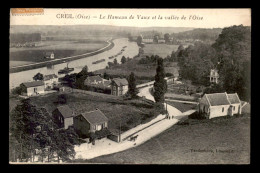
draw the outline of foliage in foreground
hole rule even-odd
[[[32,105],[30,99],[21,100],[21,104],[15,107],[10,114],[10,120],[9,124],[10,130],[10,161],[18,161],[23,162],[34,161],[35,157],[36,151],[38,151],[38,155],[42,162],[46,157],[48,161],[52,161],[52,159],[57,158],[59,163],[60,160],[65,161],[70,160],[75,157],[74,144],[77,144],[77,136],[73,129],[66,129],[68,130],[60,129],[58,130],[56,125],[53,120],[52,116],[47,112],[45,108],[40,108]]]

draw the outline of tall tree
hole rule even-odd
[[[158,58],[157,62],[157,66],[155,78],[154,87],[154,97],[155,101],[160,103],[164,101],[164,94],[166,93],[167,89],[167,83],[165,79],[164,80],[165,76],[165,72],[164,69],[163,60],[162,58]]]
[[[166,43],[169,43],[170,41],[170,35],[171,34],[168,33],[164,34],[164,39]]]
[[[114,65],[117,65],[118,64],[117,59],[114,59]]]
[[[218,59],[220,62],[219,68],[220,82],[225,90],[228,92],[237,92],[240,97],[247,100],[250,98],[250,82],[247,80],[250,79],[250,70],[251,52],[251,32],[250,27],[246,27],[242,25],[238,25],[240,26],[235,26],[224,28],[219,36],[213,46],[217,50]]]
[[[43,74],[39,73],[38,73],[33,77],[33,80],[37,81],[38,80],[43,80]]]
[[[51,115],[47,111],[45,108],[39,108],[31,104],[30,99],[26,99],[21,101],[22,103],[14,108],[10,114],[10,135],[17,142],[15,150],[17,158],[21,161],[28,161],[34,158],[33,154],[36,148],[41,151],[42,162],[44,157],[54,156],[56,153],[63,160],[67,160],[74,156],[75,152],[72,144],[68,136],[70,133],[65,132],[58,130]]]
[[[137,39],[137,44],[140,46],[143,40],[142,36],[138,36]]]
[[[128,83],[128,93],[130,94],[131,98],[136,98],[138,93],[138,89],[136,87],[136,81],[135,76],[133,72],[131,72],[130,76],[129,74]]]
[[[122,65],[123,64],[127,61],[126,60],[125,56],[122,56],[121,61]]]

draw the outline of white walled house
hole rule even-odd
[[[26,92],[27,96],[32,96],[40,94],[43,94],[44,92],[44,82],[42,81],[35,81],[31,82],[26,82],[21,84],[22,87],[26,89],[24,89]]]
[[[95,85],[103,83],[103,79],[98,75],[94,76],[90,76],[85,79],[84,84],[85,85]]]
[[[225,92],[226,93],[221,93],[205,94],[201,99],[199,102],[199,113],[202,114],[207,115],[205,116],[209,119],[217,117],[225,116],[230,115],[228,116],[232,116],[235,114],[241,114],[241,102],[237,94],[228,94]]]
[[[120,79],[122,78],[115,78],[111,80],[111,94],[117,96],[121,96],[127,93],[128,89],[128,81],[124,78]]]
[[[214,69],[211,69],[210,74],[210,83],[216,83],[216,85],[219,81],[219,77],[218,70]]]
[[[45,75],[43,80],[44,82],[45,89],[53,89],[53,87],[58,85],[59,81],[58,83],[58,76],[54,74],[49,74],[51,75]]]

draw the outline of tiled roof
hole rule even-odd
[[[103,123],[108,121],[108,119],[98,108],[97,110],[89,112],[81,113],[82,116],[90,123],[94,125],[99,123]]]
[[[68,106],[69,105],[63,105],[65,106],[61,106],[57,107],[58,111],[61,113],[64,118],[67,118],[75,116],[73,112]]]
[[[113,81],[117,84],[115,85],[121,86],[128,85],[128,81],[124,78],[120,79],[122,78],[115,78],[111,80]]]
[[[22,83],[28,88],[33,87],[40,86],[44,85],[44,82],[42,81],[31,81],[33,82],[28,82]]]
[[[227,97],[226,93],[216,93],[212,94],[205,94],[206,97],[210,103],[211,106],[224,105],[228,105],[230,104]]]
[[[51,74],[49,75],[45,75],[44,77],[44,81],[49,80],[54,78],[58,78],[59,77],[55,74]]]
[[[205,94],[205,95],[211,106],[224,105],[228,105],[238,103],[240,103],[240,100],[237,94],[236,93],[232,94],[222,93],[214,93],[212,94]]]
[[[227,94],[228,98],[228,100],[229,100],[231,104],[240,103],[240,99],[238,98],[237,94]]]

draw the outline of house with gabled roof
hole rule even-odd
[[[108,128],[108,118],[98,109],[96,109],[96,110],[88,112],[82,113],[74,117],[73,120],[74,128],[77,133],[80,137],[87,136],[92,132],[95,133],[99,131],[101,131]]]
[[[235,114],[241,114],[242,109],[241,104],[241,102],[237,94],[238,93],[231,94],[227,94],[226,92],[224,93],[220,93],[204,94],[204,95],[199,102],[199,113],[202,114],[206,115],[206,117],[210,119],[213,118],[223,116],[228,116],[226,115],[232,116]]]
[[[57,124],[58,128],[62,128],[66,129],[70,126],[73,126],[73,118],[75,115],[75,113],[70,109],[68,105],[62,105],[64,106],[60,106],[55,109],[52,113],[53,119],[54,117],[54,122]]]
[[[115,78],[111,80],[111,94],[117,96],[121,96],[127,93],[128,89],[128,81],[124,78]]]
[[[40,94],[43,94],[44,92],[44,82],[42,81],[34,81],[30,82],[25,82],[20,85],[23,91],[26,91],[27,96],[32,96]]]

